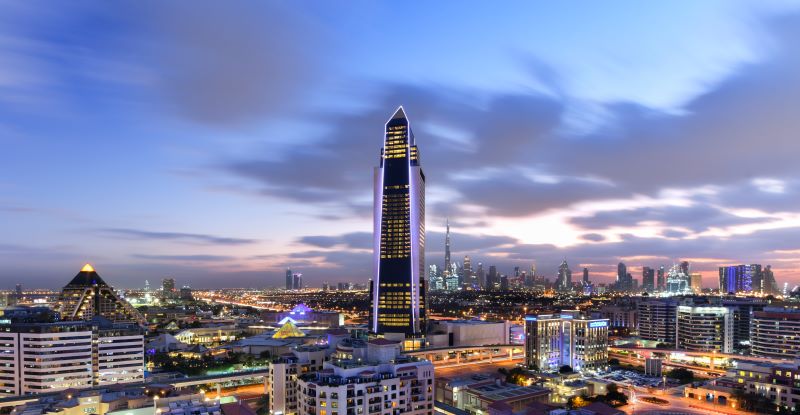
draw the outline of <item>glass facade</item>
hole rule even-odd
[[[384,144],[381,155],[380,166],[375,170],[374,213],[375,219],[374,274],[371,286],[371,330],[376,333],[402,333],[408,335],[423,335],[427,324],[426,311],[427,289],[424,276],[424,247],[425,233],[424,216],[425,178],[419,164],[419,155],[409,123],[401,107],[386,124]]]

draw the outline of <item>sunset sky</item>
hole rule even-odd
[[[135,287],[170,276],[193,287],[280,286],[286,266],[303,273],[306,283],[366,282],[371,273],[372,169],[378,164],[384,123],[402,103],[414,130],[427,180],[427,262],[443,264],[445,219],[451,220],[453,259],[496,264],[501,273],[536,263],[538,271],[552,279],[565,257],[575,273],[587,265],[598,282],[610,282],[620,259],[641,279],[640,268],[687,260],[704,275],[704,286],[715,286],[718,265],[746,263],[772,264],[779,286],[800,284],[800,1],[633,1],[578,2],[366,1],[231,2],[81,1],[66,3],[0,0],[0,287],[61,287],[88,261],[114,287]]]

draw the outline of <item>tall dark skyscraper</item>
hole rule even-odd
[[[662,266],[660,266],[657,272],[657,285],[656,287],[657,291],[665,291],[666,289],[666,275],[665,268],[662,264]]]
[[[401,106],[385,125],[384,145],[380,157],[380,166],[374,169],[374,274],[371,287],[371,331],[378,334],[403,334],[408,338],[425,334],[427,326],[427,285],[424,277],[425,205],[425,177],[420,166],[419,154],[410,125]]]
[[[286,270],[285,281],[285,289],[288,290],[292,290],[294,287],[294,283],[293,274],[291,270],[292,269],[287,268]]]
[[[583,285],[585,286],[590,284],[589,275],[589,269],[585,267],[583,269]]]
[[[645,266],[642,271],[642,287],[645,292],[651,293],[655,291],[655,270],[649,267]]]

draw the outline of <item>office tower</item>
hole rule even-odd
[[[796,359],[800,358],[800,320],[800,310],[777,307],[766,307],[761,311],[753,312],[750,337],[752,356],[782,359]]]
[[[565,258],[560,265],[558,271],[558,276],[556,282],[556,290],[562,292],[567,292],[572,290],[572,275],[566,260]]]
[[[162,291],[165,293],[171,293],[175,291],[175,280],[172,278],[164,278],[162,281]]]
[[[509,289],[509,280],[508,276],[504,275],[503,274],[500,278],[500,290],[503,291],[508,291]]]
[[[23,293],[22,284],[16,284],[15,291],[15,292],[18,297],[22,297]]]
[[[151,286],[150,288],[149,280],[145,280],[144,289],[145,292],[148,293],[151,291]]]
[[[627,267],[624,263],[620,262],[618,265],[617,275],[616,282],[616,290],[622,292],[629,292],[633,289],[632,284],[632,277],[627,271]]]
[[[660,266],[657,272],[657,288],[656,286],[657,291],[665,291],[666,289],[666,277],[665,268],[662,264],[662,266]]]
[[[642,287],[645,292],[651,293],[655,291],[655,270],[649,267],[645,266],[642,271]]]
[[[293,273],[291,269],[287,268],[286,270],[285,279],[285,288],[286,290],[290,290],[294,289],[294,284]]]
[[[464,283],[472,288],[476,288],[477,284],[472,268],[471,259],[467,254],[464,258],[463,267],[463,271],[464,279]]]
[[[444,289],[444,279],[442,273],[436,264],[432,264],[429,266],[428,283],[430,290],[435,290],[439,291]]]
[[[767,306],[767,300],[759,298],[722,298],[719,305],[729,308],[733,310],[734,322],[733,344],[734,352],[749,351],[750,347],[750,332],[753,320],[752,319],[755,312],[761,311]]]
[[[303,283],[302,274],[300,273],[294,273],[292,276],[292,288],[295,290],[299,290],[303,288]]]
[[[682,261],[680,264],[680,269],[683,274],[688,276],[689,274],[690,276],[690,269],[689,262],[687,261]]]
[[[330,290],[330,286],[328,282],[329,281],[324,281],[322,286],[322,290],[324,291],[328,291]]]
[[[489,268],[488,274],[486,278],[486,290],[494,290],[496,284],[499,284],[499,277],[497,273],[496,266],[492,265]]]
[[[580,315],[577,311],[566,311],[557,316],[552,314],[532,316],[525,316],[525,362],[528,367],[539,371],[557,370],[564,365],[568,365],[575,371],[604,369],[607,365],[608,355],[608,319],[590,319]]]
[[[189,301],[193,300],[193,296],[191,287],[190,286],[184,285],[180,290],[180,299],[185,301]]]
[[[90,264],[86,264],[81,270],[62,290],[57,307],[62,319],[66,321],[91,320],[96,316],[101,316],[113,322],[134,322],[144,325],[145,321],[141,314],[126,301],[118,296],[115,292],[98,274]]]
[[[44,393],[74,388],[79,389],[95,386],[144,381],[144,338],[139,327],[133,323],[114,323],[99,317],[89,321],[78,321],[47,323],[19,323],[6,321],[0,322],[0,356],[11,356],[0,368],[0,397]]]
[[[485,271],[484,271],[482,262],[479,262],[477,268],[477,277],[478,283],[481,288],[486,288],[487,285]]]
[[[584,286],[590,285],[589,274],[589,269],[585,267],[583,269],[583,276],[582,281]]]
[[[775,279],[774,274],[771,268],[771,265],[767,265],[763,270],[762,275],[762,290],[764,294],[769,294],[773,295],[780,294],[780,292]]]
[[[676,313],[678,304],[678,300],[673,298],[648,298],[640,301],[637,305],[639,333],[640,337],[645,340],[651,340],[671,344],[675,344]]]
[[[427,327],[427,288],[424,276],[425,204],[425,177],[421,169],[418,150],[407,118],[401,106],[385,125],[384,146],[381,153],[380,164],[374,171],[374,272],[371,296],[371,331],[380,334],[390,333],[403,334],[407,337],[414,337],[425,334]]]
[[[445,270],[449,270],[451,266],[451,262],[450,239],[450,234],[449,217],[446,221],[446,227],[445,250],[445,256],[444,260]]]
[[[691,290],[695,293],[698,294],[702,293],[702,275],[699,273],[691,273],[690,276],[690,286]]]
[[[366,355],[361,358],[337,359],[323,362],[323,370],[297,376],[296,389],[297,414],[375,414],[434,415],[434,393],[433,388],[434,370],[432,362],[399,356],[399,344],[383,339],[374,339],[367,342]]]
[[[719,288],[721,293],[749,293],[754,292],[761,293],[762,268],[760,264],[742,264],[744,265],[725,266],[719,267]]]
[[[726,307],[712,306],[682,306],[677,306],[676,315],[677,326],[676,331],[676,347],[681,350],[728,353],[733,353],[734,318],[732,309]]]

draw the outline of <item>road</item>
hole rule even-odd
[[[726,407],[710,404],[689,398],[683,396],[683,386],[667,389],[668,394],[664,395],[658,394],[648,393],[645,388],[637,387],[635,389],[637,398],[635,404],[630,404],[619,408],[628,414],[653,415],[735,415],[753,415],[750,413]],[[649,396],[652,396],[669,401],[668,405],[661,405],[645,402],[638,399]],[[629,385],[624,392],[630,396]]]

